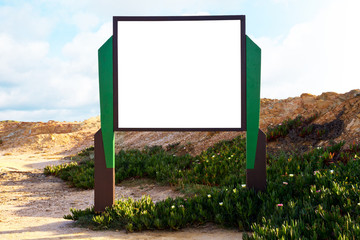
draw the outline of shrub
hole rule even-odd
[[[223,226],[237,228],[242,231],[252,231],[250,235],[244,234],[244,239],[306,239],[310,238],[327,239],[354,239],[360,235],[360,207],[359,186],[360,174],[358,170],[360,166],[360,144],[352,144],[347,150],[343,150],[344,143],[334,144],[328,147],[315,149],[305,154],[268,156],[267,179],[267,190],[263,192],[254,192],[237,183],[243,183],[244,176],[235,172],[245,172],[244,159],[245,146],[242,138],[238,137],[231,141],[222,142],[207,150],[196,157],[187,156],[183,158],[170,155],[160,148],[154,148],[141,151],[123,151],[118,161],[129,165],[121,170],[129,176],[133,173],[139,174],[138,170],[126,170],[135,168],[142,163],[144,167],[141,173],[162,181],[171,181],[175,184],[201,182],[205,179],[206,191],[199,191],[195,196],[172,199],[168,199],[154,203],[148,195],[137,201],[130,199],[124,199],[117,201],[113,207],[107,209],[102,213],[95,213],[92,208],[83,211],[79,210],[71,210],[71,215],[66,216],[67,219],[72,219],[97,229],[125,229],[129,232],[150,229],[171,229],[175,230],[188,226],[192,226],[209,222],[213,222]],[[233,180],[224,180],[228,175],[233,175]],[[132,156],[128,162],[125,156]],[[215,168],[220,164],[224,169]],[[208,177],[215,173],[215,178]]]
[[[199,156],[193,157],[188,154],[180,156],[177,156],[166,151],[160,146],[148,147],[142,150],[122,150],[115,156],[115,178],[117,183],[132,177],[146,177],[154,179],[159,182],[168,183],[172,185],[183,186],[187,184],[204,184],[209,186],[234,185],[245,181],[245,173],[243,170],[245,166],[245,139],[240,136],[230,141],[223,141],[204,151]],[[47,166],[44,170],[44,174],[57,176],[66,181],[69,181],[72,186],[86,189],[93,188],[94,184],[94,161],[88,159],[82,161],[56,166]]]
[[[56,176],[67,182],[72,186],[79,188],[86,189],[90,189],[94,188],[94,161],[84,161],[79,163],[75,162],[67,163],[55,166],[46,166],[44,169],[44,175],[51,175]]]
[[[315,112],[315,114],[306,119],[301,116],[300,115],[293,119],[288,119],[277,125],[273,127],[269,126],[267,130],[267,141],[273,141],[279,138],[282,138],[287,136],[290,132],[291,131],[296,131],[298,136],[303,137],[307,136],[311,134],[315,128],[313,124],[311,124],[314,120],[318,118],[319,114]],[[325,134],[325,130],[323,129],[317,129],[316,132],[318,138],[319,138]]]

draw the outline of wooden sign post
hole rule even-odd
[[[115,178],[114,131],[247,131],[247,187],[257,190],[266,190],[266,135],[259,129],[261,49],[245,34],[245,15],[231,15],[229,16],[183,16],[161,17],[113,17],[113,35],[99,50],[99,71],[101,128],[95,136],[95,211],[104,211],[105,207],[113,205],[115,197]]]

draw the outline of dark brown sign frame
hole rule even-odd
[[[246,67],[245,22],[245,15],[231,15],[229,16],[217,15],[215,16],[129,16],[113,17],[113,97],[113,114],[114,131],[246,131],[246,93]],[[118,45],[117,47],[118,39],[118,22],[121,21],[206,21],[208,20],[240,20],[241,26],[240,38],[241,40],[240,52],[241,62],[241,73],[239,81],[241,81],[241,96],[239,100],[241,103],[241,128],[119,128],[118,119],[118,70]]]

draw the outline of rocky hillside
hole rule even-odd
[[[356,89],[344,94],[339,94],[332,92],[327,92],[317,96],[309,94],[302,94],[300,97],[290,98],[283,100],[262,99],[261,104],[261,118],[260,122],[261,128],[265,130],[270,125],[278,124],[287,118],[293,118],[299,115],[308,118],[317,114],[318,116],[312,124],[324,125],[330,128],[340,128],[338,136],[335,136],[334,140],[350,142],[354,141],[359,142],[360,138],[360,90]]]
[[[59,122],[55,121],[41,122],[28,122],[6,121],[0,122],[0,154],[11,154],[11,155],[31,152],[35,154],[44,152],[56,155],[71,155],[76,153],[87,147],[93,145],[94,134],[100,127],[100,117],[95,117],[81,122]]]
[[[325,139],[315,139],[309,142],[308,139],[299,139],[314,145],[322,145],[331,140],[338,142],[345,140],[347,143],[360,142],[360,90],[356,89],[344,94],[339,94],[331,92],[327,92],[317,96],[305,93],[298,97],[280,100],[274,99],[261,99],[260,128],[266,132],[269,126],[274,126],[290,118],[292,119],[299,115],[308,118],[315,115],[318,116],[310,123],[319,128],[324,129],[329,133]],[[28,152],[38,153],[45,152],[60,155],[72,155],[87,147],[93,145],[93,136],[100,127],[100,122],[99,117],[95,117],[82,122],[59,122],[53,121],[45,122],[27,122],[5,121],[0,122],[0,155],[14,154]],[[162,145],[166,147],[182,146],[184,152],[188,152],[192,154],[197,154],[217,142],[224,139],[230,139],[242,133],[236,132],[125,132],[118,132],[116,135],[116,149],[127,148],[141,148],[147,145]],[[291,143],[296,138],[292,138],[285,143]]]

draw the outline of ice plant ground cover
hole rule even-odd
[[[268,143],[274,141],[280,138],[283,138],[287,136],[291,133],[292,137],[299,137],[303,139],[309,138],[319,140],[326,140],[330,138],[336,138],[336,136],[331,136],[333,131],[335,130],[337,124],[341,124],[341,120],[337,119],[331,122],[323,124],[315,124],[314,122],[319,116],[318,112],[308,118],[305,118],[299,115],[293,119],[288,119],[279,124],[272,126],[268,126],[266,134]]]
[[[148,229],[176,229],[208,222],[213,222],[223,226],[236,228],[253,233],[244,235],[244,239],[356,239],[360,234],[360,185],[360,144],[354,144],[344,150],[344,143],[333,144],[327,147],[314,149],[304,154],[281,154],[267,156],[267,175],[268,183],[266,191],[257,193],[245,187],[245,138],[238,137],[230,141],[221,142],[194,157],[189,155],[177,156],[173,152],[164,150],[160,147],[147,148],[142,151],[137,150],[121,151],[116,157],[116,182],[132,177],[149,177],[163,183],[177,186],[188,194],[185,198],[168,199],[154,203],[148,195],[137,201],[130,198],[118,200],[113,207],[100,214],[94,212],[93,208],[82,210],[71,209],[71,214],[64,217],[74,220],[81,225],[97,229],[125,229],[130,232]],[[93,188],[93,161],[84,161],[55,167],[46,167],[45,173],[58,176],[68,181],[76,187]]]

